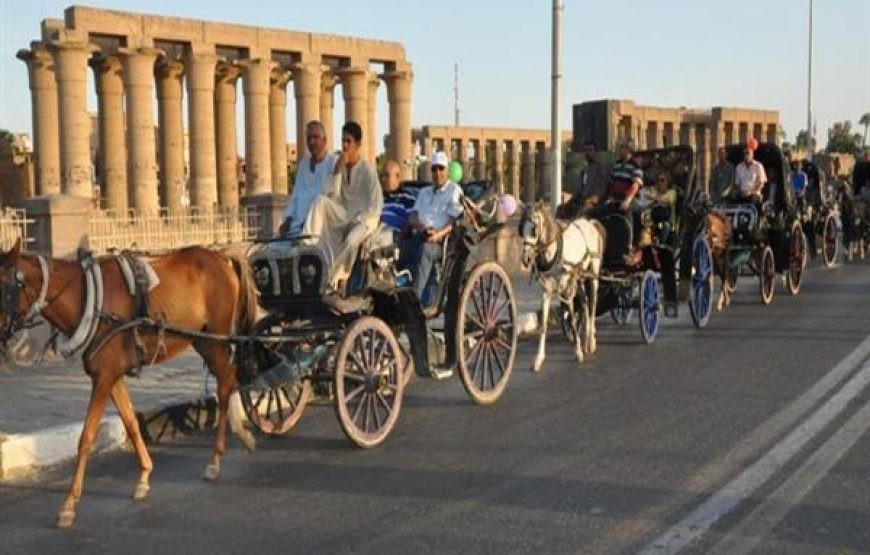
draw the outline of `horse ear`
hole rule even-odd
[[[17,237],[15,242],[11,249],[3,255],[3,265],[7,267],[14,266],[18,259],[20,254],[21,246],[21,238]]]

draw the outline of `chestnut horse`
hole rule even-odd
[[[227,421],[249,449],[253,449],[253,436],[243,428],[237,395],[237,372],[232,362],[229,342],[195,339],[168,333],[162,335],[152,328],[139,331],[139,348],[133,330],[109,336],[118,323],[135,319],[134,301],[115,256],[94,259],[102,275],[103,302],[97,329],[82,356],[83,368],[92,380],[91,395],[79,443],[77,459],[70,491],[59,511],[58,527],[70,527],[74,521],[76,505],[82,493],[86,466],[107,400],[111,398],[120,416],[137,455],[141,470],[133,499],[144,499],[148,494],[152,462],[142,437],[124,375],[139,368],[142,361],[146,364],[168,361],[192,344],[217,380],[219,416],[214,450],[204,475],[207,480],[215,480],[219,473],[220,458],[226,451]],[[214,334],[247,334],[255,323],[257,299],[249,267],[245,262],[205,248],[188,247],[149,260],[160,281],[148,294],[148,316],[179,328]],[[72,337],[85,315],[88,279],[81,263],[56,259],[49,260],[20,251],[20,240],[7,252],[0,251],[0,343],[4,346],[9,337],[28,324],[38,313],[52,326],[68,337]]]

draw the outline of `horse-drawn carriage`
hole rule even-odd
[[[800,215],[803,230],[807,240],[809,257],[814,258],[818,255],[820,245],[823,264],[827,267],[831,267],[835,264],[839,249],[839,213],[836,197],[828,191],[825,174],[816,163],[809,161],[804,161],[801,166],[808,178],[807,187],[803,194],[796,197],[796,202]],[[797,171],[797,162],[791,164],[792,172]]]
[[[866,250],[870,247],[870,160],[856,161],[853,171],[851,188],[841,192],[841,202],[844,249],[848,260],[852,260],[856,255],[863,260]]]
[[[430,360],[442,359],[446,366],[456,366],[464,387],[474,401],[483,404],[494,403],[504,391],[512,371],[517,341],[515,296],[508,274],[493,260],[469,264],[476,249],[502,227],[486,207],[494,198],[480,187],[466,189],[462,202],[465,210],[459,224],[443,244],[442,283],[432,284],[429,304],[422,304],[396,267],[399,254],[390,230],[383,228],[362,246],[345,298],[336,301],[327,295],[328,263],[320,249],[301,240],[255,243],[250,258],[263,309],[268,313],[256,323],[252,340],[241,346],[241,396],[248,418],[260,431],[272,435],[286,434],[297,422],[313,393],[334,400],[337,416],[347,437],[359,447],[379,445],[389,434],[399,414],[403,390],[413,371],[428,377]],[[405,185],[413,193],[419,187]]]
[[[601,294],[597,311],[599,315],[610,313],[616,323],[625,324],[636,311],[642,337],[646,343],[652,343],[657,336],[660,323],[662,302],[659,284],[660,278],[668,297],[677,299],[677,279],[682,279],[691,316],[696,327],[706,327],[712,310],[713,294],[714,259],[708,232],[707,214],[700,206],[701,199],[696,185],[694,151],[686,146],[635,152],[635,161],[644,171],[645,189],[654,188],[659,177],[668,174],[675,196],[673,209],[641,199],[640,239],[635,241],[632,223],[627,216],[616,212],[605,215],[601,220],[608,235],[601,278]]]
[[[773,300],[777,273],[784,274],[787,290],[792,295],[797,294],[800,288],[807,257],[807,245],[795,196],[790,180],[790,169],[787,160],[778,146],[771,143],[761,143],[755,152],[755,159],[763,165],[768,179],[762,193],[763,200],[760,206],[753,202],[724,201],[716,207],[728,216],[731,225],[732,233],[729,249],[730,268],[727,286],[733,292],[740,275],[753,275],[758,277],[761,300],[766,306]],[[733,145],[727,148],[727,158],[734,166],[743,162],[744,145]]]

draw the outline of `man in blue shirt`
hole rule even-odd
[[[803,166],[801,161],[797,161],[796,164],[795,170],[792,174],[792,186],[797,197],[802,199],[808,185],[808,175],[803,170]]]
[[[384,165],[380,178],[383,195],[383,207],[381,217],[381,222],[390,228],[396,238],[406,230],[409,213],[413,208],[416,201],[414,196],[400,188],[401,173],[399,163],[389,159]]]

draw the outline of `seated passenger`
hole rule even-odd
[[[432,154],[431,163],[433,185],[422,189],[410,214],[408,221],[412,234],[404,248],[408,254],[414,281],[414,291],[422,301],[424,291],[431,275],[435,273],[436,281],[440,283],[439,273],[441,269],[442,244],[452,230],[456,219],[460,217],[463,211],[461,200],[462,192],[459,186],[449,180],[447,174],[448,158],[444,152],[437,151]]]
[[[328,152],[326,140],[326,130],[320,121],[314,120],[307,123],[306,128],[306,143],[309,153],[305,154],[298,166],[294,185],[291,194],[290,201],[284,211],[283,220],[279,229],[279,235],[287,237],[297,235],[301,232],[313,202],[326,188],[327,183],[331,180],[337,157],[333,154]]]
[[[643,172],[633,158],[633,146],[630,141],[624,141],[620,144],[619,153],[619,159],[613,166],[611,170],[610,182],[605,193],[605,201],[597,213],[601,214],[617,211],[627,214],[632,210],[634,200],[643,184]]]
[[[741,203],[755,203],[759,209],[762,201],[762,190],[767,181],[766,173],[762,164],[754,159],[754,150],[747,145],[744,149],[744,161],[735,168],[734,190],[731,195],[732,200]]]
[[[676,215],[677,191],[673,186],[670,172],[664,170],[657,178],[655,188],[649,193],[649,199],[651,206],[651,214],[653,223],[659,226],[661,230],[659,238],[662,243],[666,243],[672,230],[676,229]]]
[[[331,182],[325,192],[314,201],[303,229],[303,234],[312,236],[331,262],[331,268],[329,286],[332,291],[341,294],[352,267],[360,244],[377,229],[383,201],[373,165],[360,157],[359,149],[362,137],[362,130],[356,122],[350,121],[342,127],[342,152],[335,165]]]
[[[398,163],[389,159],[385,164],[380,179],[383,196],[383,210],[381,216],[381,222],[390,228],[397,239],[406,231],[409,213],[413,208],[417,198],[400,188],[401,171]]]

